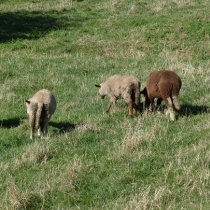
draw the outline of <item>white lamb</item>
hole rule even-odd
[[[25,101],[26,102],[27,112],[28,116],[29,114],[29,123],[31,128],[30,139],[33,139],[34,135],[34,129],[37,128],[38,130],[38,136],[40,136],[42,138],[48,131],[48,123],[51,117],[54,113],[56,109],[56,100],[55,98],[49,90],[43,89],[41,90],[40,90],[32,97]]]
[[[99,93],[102,99],[107,95],[110,97],[110,101],[106,109],[106,112],[109,112],[111,105],[113,104],[116,110],[116,101],[121,98],[123,98],[128,105],[129,113],[130,117],[136,116],[137,112],[138,109],[139,111],[140,101],[140,84],[141,86],[139,79],[134,76],[126,75],[115,75],[109,78],[104,82],[99,85],[94,85],[99,88]],[[133,113],[133,109],[134,107],[134,111]]]

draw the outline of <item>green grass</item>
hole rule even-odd
[[[210,4],[208,0],[162,0],[158,1],[98,0],[81,0],[65,1],[50,0],[40,1],[31,0],[5,1],[0,1],[1,18],[0,33],[0,143],[0,209],[90,209],[94,210],[103,209],[125,210],[144,209],[209,209],[210,205],[209,199],[210,181],[209,173],[210,151],[209,137],[210,125],[210,77],[209,73],[210,57]],[[183,83],[179,98],[182,108],[176,115],[176,122],[171,122],[164,114],[144,114],[133,119],[129,118],[127,109],[122,101],[118,101],[119,108],[116,112],[104,113],[109,99],[101,100],[94,85],[102,82],[114,74],[135,74],[140,80],[143,88],[150,72],[159,69],[167,69],[175,71],[181,78]],[[36,135],[34,140],[29,139],[30,134],[26,109],[24,101],[42,88],[46,88],[52,91],[57,100],[57,109],[49,124],[49,137],[40,140]]]

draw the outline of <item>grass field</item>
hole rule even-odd
[[[209,72],[210,60],[210,2],[206,0],[131,0],[68,0],[0,0],[0,105],[0,210],[21,209],[48,209],[52,210],[65,209],[117,210],[210,209],[210,76]],[[98,90],[94,85],[102,82],[114,74],[135,74],[140,80],[142,90],[150,72],[161,69],[174,70],[183,79],[179,99],[182,108],[176,115],[176,121],[172,122],[163,114],[144,114],[134,118],[128,117],[128,111],[123,101],[118,101],[118,110],[104,113],[109,99],[100,100]],[[33,141],[29,139],[30,133],[24,101],[42,88],[48,88],[57,98],[57,109],[49,124],[49,136],[40,140],[36,135]]]

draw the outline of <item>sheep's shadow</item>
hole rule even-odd
[[[187,117],[191,115],[198,115],[204,113],[210,113],[210,107],[203,105],[202,106],[189,104],[187,103],[183,103],[185,104],[181,104],[181,109],[179,110],[174,109],[176,110],[174,111],[178,113],[177,117],[180,118],[178,117],[183,117],[183,116]],[[158,113],[164,113],[167,108],[167,107],[165,103],[163,103],[162,102],[161,107],[159,111],[161,111]],[[145,105],[143,105],[143,112],[142,112],[143,114],[146,110]],[[158,111],[156,109],[155,112],[152,113],[155,113]]]
[[[187,116],[192,115],[197,115],[203,113],[209,113],[210,111],[210,107],[204,105],[200,106],[198,105],[194,105],[186,103],[187,104],[182,104],[181,107],[180,111],[179,111],[181,115]]]
[[[76,125],[77,124],[72,124],[68,122],[54,122],[50,121],[49,124],[51,126],[56,128],[58,130],[53,131],[58,134],[62,134],[68,132],[69,132],[75,129]]]
[[[4,119],[0,120],[0,127],[4,128],[8,128],[9,129],[10,128],[19,126],[21,122],[20,118],[12,118],[10,119]]]

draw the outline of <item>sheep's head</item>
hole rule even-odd
[[[96,84],[95,86],[99,89],[99,93],[102,99],[104,99],[104,98],[106,95],[103,89],[101,84],[99,85]]]

